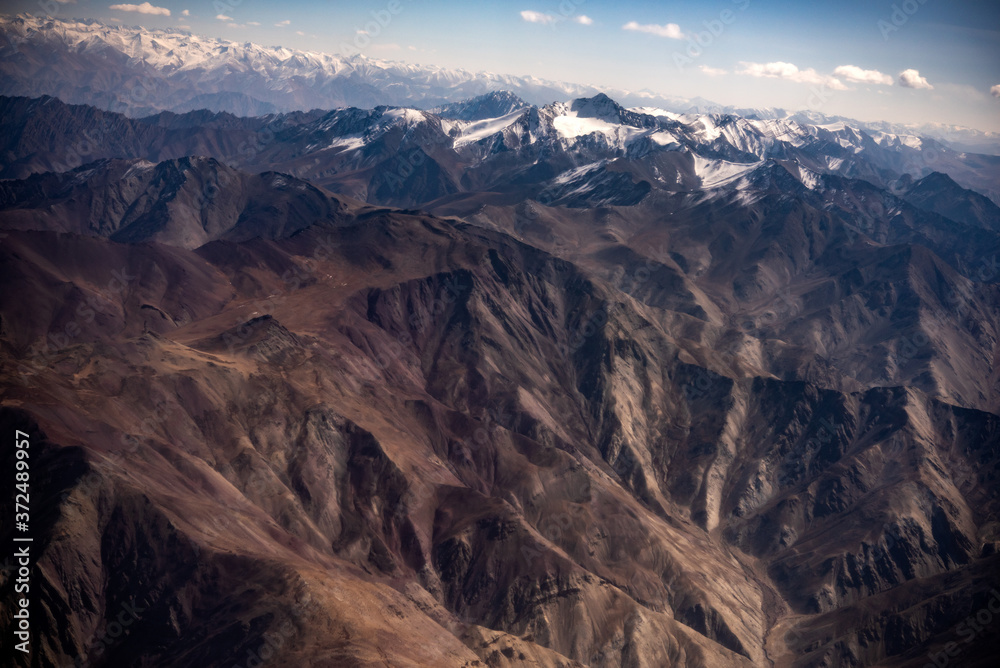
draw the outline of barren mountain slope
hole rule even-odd
[[[710,354],[710,331],[722,331],[726,314],[699,289],[645,292],[582,261],[576,264],[482,227],[397,211],[356,208],[342,218],[270,240],[212,241],[196,250],[50,232],[10,231],[3,244],[4,423],[32,431],[39,507],[51,508],[37,545],[38,631],[51,663],[88,651],[126,604],[142,607],[129,635],[102,645],[106,665],[229,665],[276,650],[285,661],[314,665],[454,665],[733,666],[837,663],[923,665],[926,651],[984,602],[996,580],[996,481],[1000,426],[996,415],[953,405],[913,388],[834,389],[770,373],[746,355]],[[988,657],[996,644],[987,636],[968,647],[966,658]],[[691,285],[675,264],[661,263],[679,287]],[[740,332],[743,347],[771,345]]]

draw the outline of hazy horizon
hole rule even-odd
[[[355,54],[418,65],[490,72],[686,98],[702,98],[723,105],[809,110],[861,120],[911,124],[934,123],[965,126],[985,131],[1000,132],[1000,11],[986,2],[943,3],[913,1],[872,5],[856,2],[834,6],[800,7],[794,3],[742,0],[666,8],[637,0],[609,7],[606,3],[570,0],[468,8],[446,1],[415,3],[408,0],[349,3],[290,2],[264,7],[240,0],[221,0],[201,6],[186,2],[119,4],[81,0],[9,3],[7,11],[69,19],[91,19],[152,29],[182,29],[204,37],[349,56]]]

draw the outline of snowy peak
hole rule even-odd
[[[446,105],[432,110],[442,118],[469,121],[479,121],[498,118],[506,116],[512,112],[526,108],[530,105],[512,92],[503,90],[488,93],[463,101]]]
[[[602,93],[590,98],[579,98],[575,100],[570,104],[570,108],[578,117],[585,118],[596,118],[608,121],[617,122],[621,122],[622,115],[626,111],[621,106],[605,94]]]
[[[591,98],[578,98],[571,103],[570,110],[575,113],[578,118],[591,118],[613,123],[639,128],[651,128],[657,126],[657,120],[651,116],[627,110],[605,94],[601,93]]]
[[[516,76],[374,59],[359,55],[336,55],[197,36],[175,29],[157,30],[26,15],[0,18],[0,59],[18,58],[21,67],[5,74],[5,92],[10,95],[36,96],[45,93],[65,100],[137,115],[205,103],[214,111],[239,112],[272,106],[281,112],[385,105],[433,107],[486,95],[482,100],[453,117],[466,121],[501,116],[528,103],[537,104],[600,93],[600,89],[592,86],[547,80],[532,76]],[[134,81],[137,75],[153,84],[139,96],[121,82]],[[105,75],[81,83],[79,71],[99,71]],[[232,99],[219,94],[239,90],[243,97]],[[629,93],[608,90],[617,96]]]
[[[397,126],[410,127],[436,121],[436,117],[428,112],[404,107],[377,107],[375,110],[381,127],[388,127]]]

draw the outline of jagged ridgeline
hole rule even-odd
[[[363,103],[304,112],[248,106],[246,117],[206,110],[127,115],[49,98],[0,98],[0,278],[0,424],[31,435],[33,518],[33,665],[184,666],[726,666],[922,666],[943,660],[991,666],[999,646],[985,619],[1000,602],[998,531],[1000,232],[995,157],[957,151],[929,138],[796,119],[630,107],[602,93],[537,100],[511,85],[513,92],[428,99],[423,109]],[[13,580],[0,584],[4,628],[12,623]],[[0,450],[10,471],[17,455],[9,445]]]

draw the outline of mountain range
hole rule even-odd
[[[871,134],[846,124],[806,125],[787,120],[753,120],[731,115],[677,114],[653,108],[626,109],[604,94],[536,107],[507,92],[494,92],[433,112],[401,107],[300,112],[246,118],[201,110],[178,115],[168,111],[140,119],[48,98],[3,98],[1,109],[9,132],[3,141],[0,177],[18,178],[43,170],[63,171],[95,159],[141,157],[151,161],[205,154],[239,168],[283,170],[360,199],[384,203],[429,205],[443,197],[510,192],[516,199],[544,194],[549,203],[570,195],[583,204],[602,200],[601,181],[611,179],[611,198],[620,197],[620,179],[629,179],[639,187],[679,193],[694,187],[732,187],[775,159],[794,166],[797,180],[818,186],[821,174],[858,178],[893,191],[895,181],[908,174],[921,178],[937,171],[996,202],[1000,201],[1000,157],[954,151],[934,140],[907,135]]]
[[[408,74],[421,105],[376,103],[305,110],[281,107],[264,93],[295,69],[292,62],[230,99],[253,114],[130,107],[119,99],[86,100],[59,74],[26,97],[6,69],[0,118],[0,424],[30,435],[32,483],[32,658],[11,665],[174,666],[628,666],[743,667],[992,665],[1000,645],[985,618],[1000,599],[1000,206],[1000,157],[957,150],[933,138],[816,119],[672,111],[657,103],[626,103],[600,90],[533,98],[520,85],[485,91]],[[121,90],[136,67],[172,87],[212,78],[189,57],[217,46],[145,32],[134,43],[150,56],[119,62],[106,45],[138,30],[21,17],[3,25],[25,31],[16,72],[57,72],[61,52],[31,46],[61,34],[98,78]],[[14,570],[6,565],[0,583],[0,626],[13,627]],[[345,79],[332,76],[315,87],[329,96]],[[251,45],[233,58],[273,57]],[[10,471],[17,455],[9,442],[0,452]],[[192,84],[192,97],[218,94]]]
[[[166,110],[180,113],[201,109],[244,116],[345,107],[405,106],[431,110],[491,92],[510,91],[529,103],[542,106],[550,102],[606,94],[624,105],[655,107],[682,114],[729,114],[752,119],[793,121],[811,125],[845,123],[871,133],[933,137],[955,151],[1000,155],[1000,135],[959,126],[938,124],[903,125],[884,122],[862,122],[816,111],[723,106],[701,98],[689,99],[644,90],[632,91],[540,79],[536,77],[477,72],[375,59],[360,55],[336,55],[203,37],[178,29],[156,30],[81,20],[21,15],[0,17],[0,95],[37,97],[44,94],[138,117]]]

